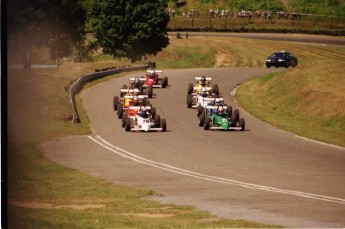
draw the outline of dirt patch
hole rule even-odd
[[[216,61],[214,66],[213,66],[214,68],[221,67],[230,66],[231,61],[233,60],[233,56],[229,54],[221,52],[217,52],[216,57]]]
[[[155,213],[123,213],[125,214],[121,214],[119,215],[128,216],[134,216],[150,218],[164,218],[176,216],[176,214],[171,214]]]
[[[99,208],[103,208],[107,205],[101,204],[85,204],[81,205],[73,204],[61,204],[49,203],[22,201],[13,200],[9,200],[8,204],[13,206],[20,207],[38,209],[38,208],[51,209],[59,209],[66,208],[79,210],[83,210]]]

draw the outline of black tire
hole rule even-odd
[[[158,126],[160,125],[160,119],[161,121],[160,116],[161,115],[157,115],[157,113],[154,117],[154,121],[155,125],[159,125]]]
[[[119,97],[118,96],[114,96],[113,101],[113,107],[115,111],[117,111],[117,107],[119,103]]]
[[[245,122],[244,118],[240,118],[239,120],[240,128],[241,126],[241,131],[244,131],[245,129]]]
[[[270,68],[272,66],[270,65],[266,65],[267,68]]]
[[[239,111],[238,109],[235,109],[234,112],[235,117],[235,121],[239,121],[240,116]]]
[[[285,68],[288,68],[290,64],[290,62],[288,60],[285,64]]]
[[[167,129],[166,119],[165,121],[165,119],[161,119],[161,124],[160,122],[162,130],[164,133]]]
[[[227,106],[227,112],[229,117],[231,117],[232,113],[232,106]]]
[[[165,78],[163,78],[161,84],[162,88],[165,88],[166,87],[166,83]]]
[[[151,98],[152,98],[153,94],[153,90],[152,86],[149,86],[148,89],[148,97]]]
[[[191,82],[188,86],[188,89],[187,94],[189,94],[193,93],[193,85]]]
[[[203,112],[203,107],[200,105],[198,105],[197,112],[197,117],[199,117]]]
[[[236,115],[234,114],[233,113],[230,117],[230,122],[236,122]]]
[[[127,117],[124,115],[122,117],[122,126],[124,129],[125,126]]]
[[[192,95],[188,94],[187,97],[187,107],[190,108],[192,107],[192,101],[193,103],[192,99]]]
[[[118,104],[117,113],[118,111],[117,115],[118,113],[118,118],[121,119],[122,119],[123,113],[123,108],[121,104]]]
[[[199,125],[200,127],[204,126],[205,122],[205,115],[203,111],[199,116]]]
[[[151,109],[151,113],[152,117],[155,117],[156,115],[156,111],[155,107],[152,107]]]
[[[164,77],[163,79],[165,83],[165,86],[168,86],[168,77]]]
[[[128,132],[131,130],[131,122],[129,118],[127,118],[125,124],[125,131]]]
[[[147,98],[143,98],[142,101],[142,105],[144,106],[148,106],[148,102]]]
[[[209,130],[210,126],[210,119],[206,118],[208,119],[205,119],[204,124],[204,130]]]
[[[297,66],[296,62],[294,60],[290,60],[289,63],[289,65],[293,67],[293,68]]]

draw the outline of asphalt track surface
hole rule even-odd
[[[127,186],[154,190],[158,195],[154,199],[162,202],[197,206],[200,209],[208,210],[218,216],[231,219],[242,219],[293,227],[345,227],[345,149],[304,139],[293,134],[276,128],[252,116],[238,106],[231,93],[237,85],[260,75],[286,69],[246,68],[214,68],[210,69],[164,70],[164,75],[169,77],[169,86],[164,89],[154,89],[154,97],[150,100],[159,115],[167,120],[167,132],[142,133],[132,132],[125,132],[112,106],[113,96],[119,94],[120,87],[128,82],[129,77],[142,76],[144,72],[129,73],[128,75],[107,81],[83,92],[82,97],[94,133],[89,136],[71,136],[46,143],[42,147],[47,157],[68,167]],[[204,131],[198,124],[196,110],[187,108],[186,99],[188,83],[194,82],[194,77],[203,75],[212,77],[214,83],[218,84],[225,101],[229,105],[240,110],[240,116],[246,120],[246,131]]]

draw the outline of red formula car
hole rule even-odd
[[[158,70],[150,69],[152,70],[147,70],[146,75],[146,79],[144,85],[144,87],[150,87],[148,86],[157,87],[165,88],[168,84],[168,77],[164,76],[163,75],[163,70]]]

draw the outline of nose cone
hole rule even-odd
[[[150,125],[146,123],[144,123],[142,127],[142,129],[146,132],[148,132],[150,129]]]
[[[226,130],[228,130],[229,127],[229,123],[227,122],[223,122],[221,125],[222,128]]]

